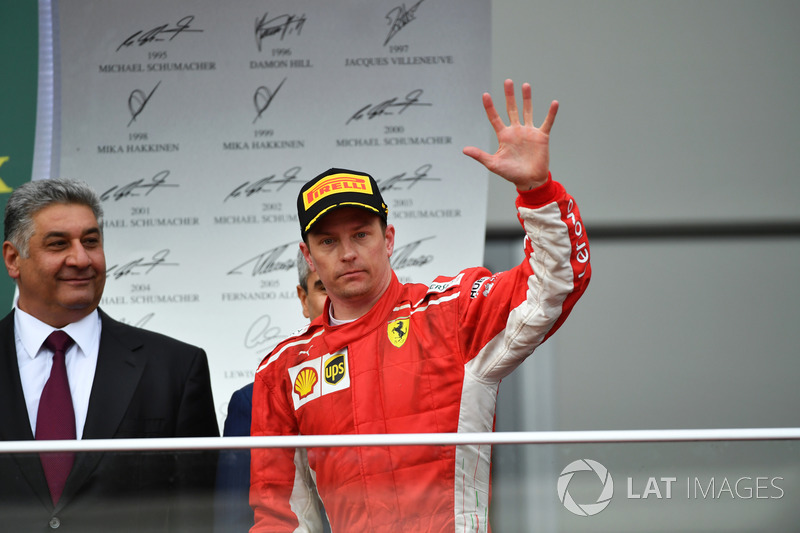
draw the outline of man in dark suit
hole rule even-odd
[[[115,321],[97,308],[104,289],[106,272],[102,232],[102,211],[98,197],[87,185],[69,180],[45,180],[24,184],[11,195],[6,208],[3,253],[6,269],[17,284],[19,297],[14,310],[0,322],[0,440],[71,439],[219,436],[212,395],[205,351],[177,340]],[[0,457],[0,530],[27,532],[54,529],[70,532],[129,531],[200,531],[210,529],[216,454],[212,452],[94,453],[7,455]]]

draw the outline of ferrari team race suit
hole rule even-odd
[[[518,195],[517,210],[526,234],[524,262],[505,272],[494,274],[484,268],[467,268],[454,277],[439,277],[431,284],[401,284],[394,273],[387,291],[367,314],[350,323],[331,327],[327,306],[321,317],[275,347],[258,368],[255,378],[251,434],[256,436],[460,432],[492,432],[498,384],[561,325],[587,286],[591,274],[588,243],[577,206],[561,185],[549,179],[545,185]],[[313,492],[315,483],[333,531],[407,532],[488,532],[491,445],[457,446],[378,446],[295,449],[253,449],[250,502],[255,511],[255,532],[316,531],[319,516]]]

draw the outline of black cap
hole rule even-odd
[[[364,209],[373,213],[386,222],[388,213],[388,208],[384,202],[376,182],[369,174],[361,172],[338,168],[331,168],[308,182],[303,186],[297,200],[298,217],[303,238],[324,215],[333,210],[340,207],[355,207]]]

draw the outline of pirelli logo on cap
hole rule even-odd
[[[355,175],[346,173],[340,173],[328,176],[322,179],[311,188],[303,193],[303,201],[305,210],[309,209],[317,202],[325,197],[340,193],[352,193],[354,192],[372,195],[373,191],[368,177]]]

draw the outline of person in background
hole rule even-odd
[[[219,461],[217,479],[217,492],[215,500],[215,531],[222,533],[248,531],[254,522],[253,510],[249,504],[250,470],[250,450],[238,450],[221,452]],[[297,257],[298,284],[296,289],[302,308],[303,316],[312,322],[322,313],[327,295],[317,273],[312,272],[299,250]],[[228,411],[223,430],[223,436],[250,436],[253,384],[249,383],[233,393],[228,405]]]
[[[521,122],[511,79],[504,86],[509,125],[503,124],[488,93],[483,95],[484,109],[499,141],[498,151],[493,155],[471,146],[463,151],[517,188],[516,211],[525,231],[523,263],[503,273],[493,273],[482,267],[468,268],[453,276],[440,276],[429,285],[399,282],[390,261],[395,242],[395,228],[387,222],[388,211],[375,180],[368,173],[333,167],[302,186],[297,202],[304,259],[323,282],[329,298],[320,320],[278,344],[256,370],[251,434],[255,436],[456,432],[492,432],[498,384],[561,326],[590,281],[589,248],[578,208],[563,186],[551,179],[549,169],[549,136],[559,104],[552,102],[543,125],[533,127],[531,85],[524,84]],[[253,449],[252,457],[251,503],[256,511],[253,532],[318,531],[320,521],[312,495],[318,489],[333,531],[396,532],[400,531],[475,532],[488,530],[491,446],[464,445],[456,446],[382,446],[309,448],[306,455],[291,449]]]
[[[298,298],[301,303],[304,317],[312,321],[316,320],[322,313],[327,298],[327,294],[324,286],[317,273],[310,270],[309,266],[306,262],[301,251],[298,250],[297,263],[297,267],[299,279],[299,283],[296,288]]]
[[[206,354],[202,349],[163,335],[117,322],[98,308],[106,279],[101,203],[96,193],[84,183],[60,178],[26,183],[11,193],[6,207],[3,255],[7,271],[17,284],[18,298],[14,309],[0,322],[0,440],[91,439],[219,436]],[[210,506],[216,468],[216,452],[180,453],[105,453],[20,454],[0,456],[0,522],[4,531],[43,531],[50,528],[68,532],[165,532],[210,530]]]

